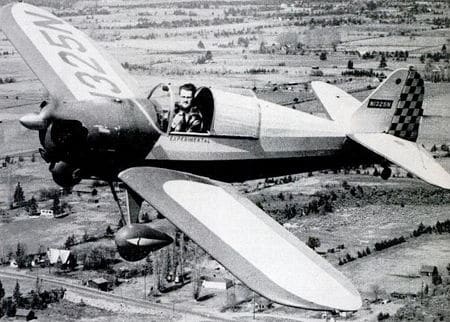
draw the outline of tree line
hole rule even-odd
[[[418,237],[424,234],[430,234],[435,233],[437,234],[450,233],[450,219],[442,222],[437,221],[435,225],[426,226],[422,223],[419,224],[417,228],[411,233],[410,238]],[[374,251],[381,251],[394,246],[398,245],[407,241],[407,237],[401,236],[399,237],[395,237],[391,239],[383,240],[374,244]],[[338,265],[343,265],[356,259],[351,254],[347,253],[343,258],[339,257]],[[357,258],[365,257],[372,253],[369,247],[357,252]]]
[[[30,291],[26,294],[22,294],[19,283],[17,280],[12,295],[5,297],[6,293],[0,280],[0,319],[4,316],[11,317],[15,317],[17,309],[37,309],[42,310],[48,307],[52,303],[58,302],[63,299],[66,291],[64,288],[59,288],[48,290],[42,290],[42,281],[37,277],[35,289]]]

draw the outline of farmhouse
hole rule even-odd
[[[88,286],[102,291],[108,291],[108,282],[106,279],[102,278],[97,278],[88,281]]]
[[[41,209],[40,211],[40,215],[46,217],[53,217],[54,212],[52,211],[54,210],[48,209]]]
[[[226,290],[233,286],[233,282],[231,280],[224,278],[223,279],[219,278],[213,278],[205,276],[201,276],[202,283],[203,284],[201,284],[203,288],[208,288]]]
[[[29,254],[27,257],[27,262],[30,262],[32,267],[36,267],[36,266],[45,264],[46,258],[45,260],[46,254],[47,253],[38,253],[36,254]]]
[[[14,268],[18,268],[18,265],[16,260],[14,259],[13,258],[10,262],[10,267]]]
[[[17,309],[16,314],[16,316],[15,314],[17,320],[24,320],[29,321],[37,318],[34,312],[35,311],[24,309]]]
[[[422,266],[419,272],[421,276],[434,276],[438,275],[438,271],[436,266],[426,265],[422,265]]]
[[[65,269],[65,268],[76,265],[76,260],[70,250],[52,249],[47,250],[47,255],[49,262],[50,265],[61,265],[61,268]]]

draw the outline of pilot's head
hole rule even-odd
[[[190,83],[188,83],[181,86],[180,85],[179,94],[180,98],[179,105],[182,109],[189,109],[191,106],[192,100],[196,91],[196,86]]]

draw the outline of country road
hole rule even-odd
[[[95,306],[112,311],[122,313],[126,312],[135,313],[148,314],[153,316],[157,319],[170,317],[175,321],[179,320],[188,321],[233,321],[233,319],[227,318],[226,314],[198,312],[175,307],[171,305],[158,303],[149,302],[144,300],[129,297],[125,297],[110,293],[108,293],[72,283],[60,278],[38,276],[42,281],[54,285],[63,287],[67,290],[65,297],[68,301],[78,302],[82,299],[86,303],[92,306]],[[37,276],[8,271],[0,268],[0,278],[23,281],[24,280],[35,280]]]

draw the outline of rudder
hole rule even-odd
[[[423,113],[424,82],[419,73],[412,69],[400,69],[393,72],[369,97],[365,99],[361,106],[353,115],[351,121],[351,125],[353,133],[386,133],[411,141],[416,141],[418,136],[418,131]]]
[[[420,75],[417,71],[409,71],[408,76],[406,80],[390,126],[387,133],[407,140],[415,142],[417,140],[420,123],[423,113],[423,106],[422,108],[424,93],[424,82]]]

